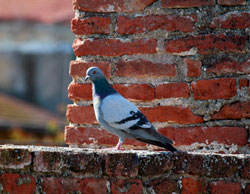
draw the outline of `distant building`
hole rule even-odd
[[[12,0],[6,1],[0,0],[0,88],[0,92],[6,93],[23,99],[54,111],[56,111],[69,102],[67,95],[67,87],[71,79],[68,75],[68,65],[70,60],[74,57],[71,45],[74,37],[70,29],[70,21],[73,16],[72,2],[68,0],[39,1],[27,0],[22,0],[18,1]]]
[[[69,102],[67,95],[67,88],[71,80],[68,74],[68,64],[74,57],[72,49],[72,42],[74,38],[70,28],[70,21],[73,17],[72,1],[66,0],[41,1],[25,0],[8,0],[10,1],[0,0],[0,95],[0,130],[19,127],[26,130],[32,130],[37,132],[43,130],[48,130],[50,123],[52,127],[54,121],[52,117],[56,118],[56,125],[62,132],[64,124],[65,107]],[[9,100],[6,94],[13,97]],[[3,115],[8,113],[8,118]],[[21,103],[16,99],[22,99]],[[61,114],[61,116],[56,116],[56,114]],[[7,111],[3,109],[7,107]],[[25,104],[26,101],[29,105]]]

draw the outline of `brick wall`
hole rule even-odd
[[[134,193],[153,194],[171,194],[175,193],[190,194],[200,193],[225,194],[250,194],[250,156],[241,154],[235,155],[224,154],[184,153],[179,152],[174,154],[165,152],[133,151],[115,152],[107,151],[103,151],[99,149],[59,148],[32,146],[0,146],[0,193],[23,194],[43,193],[50,194],[78,193],[91,194],[130,194]]]
[[[139,0],[135,1],[121,0],[98,1],[94,0],[74,0],[73,5],[77,15],[72,20],[72,30],[76,37],[72,47],[77,59],[70,62],[70,74],[73,80],[68,89],[69,98],[75,103],[67,106],[67,117],[70,123],[65,129],[65,139],[67,144],[72,145],[109,145],[117,143],[117,138],[100,128],[94,116],[91,98],[91,84],[83,82],[86,70],[89,66],[96,66],[100,67],[113,85],[122,95],[137,104],[142,111],[161,133],[173,139],[178,147],[183,150],[192,150],[213,151],[236,153],[249,153],[250,99],[249,72],[250,74],[249,41],[250,13],[248,8],[249,4],[246,0],[209,0],[205,1],[159,0]],[[135,145],[139,148],[146,145],[139,142],[128,140],[124,144]],[[191,179],[186,179],[188,185]]]

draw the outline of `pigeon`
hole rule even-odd
[[[121,146],[126,138],[135,139],[140,141],[146,143],[162,147],[172,152],[176,152],[178,150],[172,146],[173,141],[166,137],[158,133],[152,124],[148,120],[142,112],[132,103],[126,99],[121,95],[110,85],[102,71],[97,67],[89,67],[86,73],[85,81],[90,80],[92,83],[92,92],[93,104],[95,116],[100,125],[109,132],[119,137],[119,141],[114,150],[121,150]]]

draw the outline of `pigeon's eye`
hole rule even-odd
[[[93,71],[93,74],[96,74],[96,71]]]

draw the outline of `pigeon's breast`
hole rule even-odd
[[[94,111],[97,121],[100,122],[100,106],[101,100],[99,96],[95,95],[93,95],[93,103]]]

